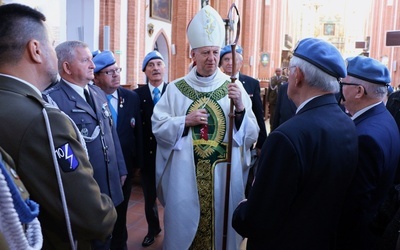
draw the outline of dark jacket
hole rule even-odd
[[[396,122],[399,129],[400,131],[400,91],[397,91],[393,93],[388,97],[388,100],[386,104],[386,106],[388,110],[394,118]]]
[[[155,176],[155,161],[157,144],[156,139],[152,131],[151,118],[153,111],[154,105],[151,93],[148,85],[145,85],[134,90],[138,95],[140,99],[140,111],[142,119],[143,137],[143,141],[146,143],[143,143],[143,155],[144,161],[142,171],[145,171],[151,173]],[[168,83],[164,83],[163,89],[161,93],[162,94],[164,93]]]
[[[267,133],[265,125],[264,116],[264,112],[263,105],[260,94],[260,84],[258,80],[249,76],[239,73],[239,81],[242,82],[243,86],[248,94],[252,102],[252,110],[256,117],[259,128],[260,128],[259,135],[257,140],[256,147],[257,148],[261,149],[265,140],[267,136]]]
[[[393,184],[396,170],[398,165],[400,154],[400,138],[396,123],[382,102],[363,113],[354,120],[357,128],[359,146],[358,167],[347,197],[346,203],[341,221],[340,221],[338,249],[371,249],[378,241],[378,236],[371,231],[371,223],[377,214],[380,207]]]
[[[119,138],[125,161],[126,166],[129,174],[132,175],[133,168],[140,168],[143,163],[143,157],[142,138],[143,134],[142,128],[142,124],[140,112],[140,99],[136,92],[121,87],[117,89],[118,93],[118,114],[117,131]]]
[[[277,99],[277,103],[276,103],[274,119],[272,125],[272,130],[276,129],[279,125],[283,123],[289,119],[294,116],[297,109],[296,105],[293,102],[287,95],[288,83],[284,82],[279,88]]]
[[[339,218],[345,195],[356,169],[357,159],[357,135],[354,123],[339,107],[333,93],[313,98],[292,118],[270,133],[263,147],[256,177],[247,201],[240,204],[234,212],[232,224],[235,230],[244,237],[248,238],[247,249],[282,249],[311,250],[333,249],[335,240],[336,225]]]

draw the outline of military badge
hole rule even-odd
[[[133,129],[135,126],[135,119],[133,116],[130,121],[130,124]]]
[[[79,165],[79,162],[74,154],[72,147],[67,143],[63,145],[57,148],[56,147],[55,153],[59,165],[61,169],[65,172],[71,172],[76,170]]]
[[[80,132],[82,136],[88,136],[89,135],[88,130],[86,127],[82,127],[81,131]]]

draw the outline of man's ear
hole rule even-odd
[[[357,86],[358,88],[358,89],[357,93],[355,97],[357,98],[361,98],[361,97],[366,95],[365,87],[364,87],[361,85]]]
[[[73,74],[72,73],[70,68],[70,64],[67,62],[65,61],[62,63],[62,67],[65,73],[67,73],[69,75]]]
[[[302,71],[301,71],[299,67],[296,67],[295,70],[294,74],[295,78],[295,86],[300,86],[304,81],[304,75]]]
[[[36,63],[41,63],[43,62],[43,58],[42,57],[43,53],[42,51],[43,47],[41,43],[37,40],[35,39],[33,39],[29,41],[26,47],[27,48],[27,52],[31,60]]]

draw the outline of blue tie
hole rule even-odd
[[[112,104],[111,103],[111,99],[114,97],[110,94],[108,95],[107,96],[107,97],[109,108],[110,109],[113,121],[113,122],[115,125],[116,127],[117,125],[117,113]]]
[[[155,105],[159,100],[160,98],[160,90],[158,88],[154,88],[153,92],[154,96],[154,98],[153,101]]]

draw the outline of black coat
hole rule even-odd
[[[308,103],[292,118],[270,133],[263,147],[256,177],[247,201],[240,204],[234,212],[232,224],[236,231],[243,236],[248,238],[247,249],[310,249],[314,250],[330,249],[334,247],[336,227],[339,218],[346,193],[356,169],[357,163],[357,132],[353,122],[338,106],[334,95],[329,94],[314,98]]]
[[[274,118],[272,125],[272,130],[276,129],[279,125],[283,123],[289,119],[294,116],[297,108],[296,106],[291,99],[290,100],[287,94],[288,84],[289,83],[285,82],[284,82],[279,88]]]
[[[143,165],[142,143],[142,124],[140,112],[140,99],[137,93],[133,91],[120,87],[118,90],[118,115],[117,130],[127,169],[130,176],[132,176],[132,172],[133,168],[139,168]]]
[[[264,112],[263,105],[260,94],[260,84],[258,80],[246,75],[239,73],[239,81],[242,82],[243,86],[248,94],[252,102],[252,110],[256,117],[258,125],[260,129],[259,134],[256,145],[256,149],[257,148],[261,149],[265,140],[267,136],[267,133],[265,125],[264,116]]]
[[[143,157],[144,159],[143,164],[142,171],[146,171],[151,173],[155,175],[155,161],[157,144],[156,139],[152,131],[151,118],[153,111],[154,105],[151,93],[148,85],[145,85],[134,90],[138,95],[140,99],[140,112],[142,120],[143,136]],[[167,85],[165,82],[161,95],[165,92]]]

